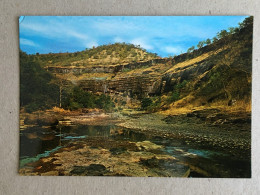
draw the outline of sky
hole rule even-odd
[[[216,36],[217,32],[230,27],[235,27],[247,17],[245,16],[20,16],[19,22],[20,49],[28,54],[43,53],[75,52],[105,44],[112,44],[118,42],[132,43],[140,46],[150,52],[156,53],[162,57],[177,55],[185,52],[192,46],[196,46],[198,42]]]

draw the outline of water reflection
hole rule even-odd
[[[155,155],[158,154],[166,154],[175,157],[185,164],[189,165],[192,169],[191,176],[196,177],[250,177],[250,162],[241,160],[234,159],[222,152],[209,149],[195,143],[187,145],[185,141],[176,139],[164,138],[158,136],[148,135],[144,133],[118,127],[114,125],[103,126],[83,125],[79,125],[75,126],[61,126],[54,128],[31,127],[21,131],[20,136],[20,168],[31,162],[37,161],[42,157],[46,157],[58,149],[76,141],[87,142],[94,139],[104,142],[108,139],[112,144],[111,140],[118,141],[137,142],[150,143],[159,148],[153,151]],[[122,148],[121,146],[118,148],[113,148],[110,150],[112,154],[117,155],[127,150],[127,148]]]

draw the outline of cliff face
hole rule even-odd
[[[191,104],[196,99],[201,105],[217,101],[225,100],[227,104],[234,99],[236,100],[250,97],[251,75],[252,74],[243,72],[243,70],[230,67],[220,62],[222,61],[221,56],[225,53],[230,53],[229,49],[221,49],[204,53],[194,58],[183,61],[175,64],[174,59],[156,59],[145,62],[132,63],[119,65],[109,66],[75,67],[48,67],[48,71],[57,74],[64,74],[73,73],[77,79],[73,82],[85,90],[95,93],[106,93],[111,95],[125,92],[132,97],[143,97],[167,94],[178,90],[181,96],[180,99],[190,96],[192,97]],[[183,82],[187,83],[180,90],[175,88],[183,83]],[[96,76],[96,72],[101,75]]]
[[[45,69],[55,74],[74,74],[77,78],[75,83],[79,86],[85,90],[95,93],[99,92],[113,94],[124,92],[126,92],[132,95],[143,96],[158,94],[161,92],[161,85],[162,73],[156,72],[152,69],[158,66],[158,63],[162,65],[169,61],[169,59],[154,59],[143,62],[140,62],[107,66],[103,65],[99,65],[83,67],[74,67],[46,66]],[[99,73],[98,77],[96,73]]]
[[[76,74],[89,73],[116,73],[124,71],[125,69],[130,70],[153,66],[155,64],[160,63],[164,63],[168,60],[166,59],[156,58],[154,59],[142,62],[137,62],[120,64],[112,65],[91,65],[81,66],[83,65],[78,66],[77,64],[72,66],[49,66],[49,65],[45,67],[46,70],[51,72],[61,74],[72,73]]]
[[[114,94],[122,92],[127,92],[131,94],[131,95],[146,96],[150,95],[159,94],[161,89],[161,77],[157,76],[147,75],[138,75],[134,76],[130,76],[120,77],[114,78],[110,80],[103,79],[98,80],[98,79],[95,80],[91,79],[87,80],[83,80],[79,82],[79,86],[85,90],[95,92],[93,93],[100,92]]]
[[[203,54],[195,58],[176,64],[162,76],[162,82],[165,82],[163,93],[167,93],[173,91],[177,91],[180,95],[180,100],[175,103],[175,105],[184,106],[188,104],[197,105],[207,105],[214,104],[230,106],[241,103],[250,105],[251,95],[251,59],[251,54],[250,52],[246,58],[242,57],[242,54],[246,48],[242,47],[234,52],[236,46],[232,44],[225,48]]]
[[[126,51],[126,60],[112,59],[110,54],[107,58],[108,51],[102,51],[98,53],[104,57],[101,59],[93,59],[91,56],[91,60],[71,61],[69,65],[64,65],[59,61],[45,65],[45,69],[54,74],[72,74],[74,78],[67,78],[74,84],[79,86],[85,90],[95,93],[104,93],[112,95],[120,94],[124,93],[133,98],[140,98],[152,96],[168,96],[173,93],[178,94],[178,96],[175,100],[175,105],[184,106],[188,104],[199,105],[205,105],[218,102],[227,105],[231,105],[238,101],[242,100],[246,102],[250,102],[251,94],[251,76],[252,28],[251,24],[249,24],[237,32],[224,37],[216,42],[199,49],[172,58],[161,58],[148,54],[142,53],[142,57],[135,61],[128,60],[134,57]],[[128,51],[136,51],[138,54],[138,49]],[[110,63],[114,60],[117,63]]]

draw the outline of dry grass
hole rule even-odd
[[[50,111],[52,111],[56,113],[58,113],[62,115],[66,115],[71,113],[71,111],[70,110],[66,110],[62,108],[56,107],[57,106],[53,107]]]
[[[134,75],[140,75],[147,71],[147,72],[149,71],[148,75],[158,76],[161,75],[171,67],[173,65],[161,64],[157,64],[147,67],[142,67],[131,70],[127,72],[121,72],[117,74],[116,78],[118,77],[122,77]]]
[[[170,104],[168,109],[163,111],[160,111],[161,114],[170,115],[175,115],[184,114],[188,113],[197,109],[202,109],[205,107],[199,106],[198,107],[194,106],[191,102],[194,100],[194,96],[190,95],[189,95],[185,97],[171,104]],[[169,96],[162,96],[162,102],[166,102],[168,97]]]
[[[177,115],[189,113],[190,112],[195,110],[193,109],[197,109],[195,107],[189,106],[191,107],[187,106],[186,107],[182,107],[178,108],[174,107],[170,107],[170,108],[164,111],[162,111],[158,112],[164,115]]]
[[[178,63],[168,70],[166,73],[172,72],[176,72],[180,71],[181,68],[182,70],[186,68],[187,68],[192,65],[195,66],[196,66],[196,63],[198,63],[204,60],[212,55],[216,55],[218,53],[222,51],[222,49],[218,49],[217,51],[213,51],[205,53],[195,58]]]
[[[171,104],[167,110],[161,111],[159,112],[166,115],[175,115],[184,114],[198,110],[215,109],[217,109],[224,112],[231,113],[250,113],[251,111],[251,100],[237,100],[232,106],[228,106],[228,102],[227,100],[223,100],[208,104],[202,105],[202,100],[200,99],[195,99],[195,97],[191,95],[189,95]]]
[[[134,57],[135,56],[132,56],[130,52],[126,53],[129,54],[123,59],[119,57],[119,54],[114,51],[110,54],[107,54],[107,50],[103,50],[100,52],[95,54],[96,58],[95,59],[94,56],[78,60],[76,58],[75,61],[69,62],[68,63],[66,66],[66,67],[71,68],[80,67],[82,68],[87,66],[88,67],[99,65],[111,66],[115,65],[132,63],[132,62],[144,60],[150,60],[154,58],[153,56],[147,55],[148,53],[136,48],[134,51],[139,54],[138,55]],[[51,63],[48,65],[52,66],[56,66],[56,67],[60,66],[61,62],[58,62],[54,64],[53,65],[51,61],[48,61]]]
[[[247,112],[251,112],[252,108],[251,107],[251,101],[247,102],[243,101],[239,102],[241,101],[237,102],[238,103],[234,105],[231,109],[240,110],[238,109],[246,111]]]
[[[217,108],[226,112],[249,112],[247,113],[251,112],[251,101],[249,100],[250,101],[244,100],[239,100],[235,102],[232,106],[228,106],[227,103],[227,101],[219,101],[211,104],[210,107],[215,108]]]
[[[81,74],[75,78],[76,80],[91,79],[100,78],[104,78],[111,79],[111,77],[115,74],[111,73],[83,73],[85,74]]]

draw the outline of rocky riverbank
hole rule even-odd
[[[31,168],[25,167],[20,169],[19,173],[22,175],[77,175],[100,176],[133,176],[146,177],[153,176],[184,177],[188,177],[190,170],[188,166],[182,163],[177,159],[169,155],[163,154],[154,154],[155,151],[160,150],[161,147],[148,141],[134,143],[126,141],[104,140],[97,139],[90,139],[86,142],[75,142],[58,150],[48,157],[42,158],[40,160],[30,164]]]
[[[125,128],[134,129],[137,131],[164,138],[176,138],[185,140],[187,144],[195,142],[206,146],[220,149],[242,158],[250,159],[251,139],[251,118],[250,114],[241,112],[227,113],[222,112],[216,109],[207,109],[203,110],[199,110],[179,115],[170,115],[166,116],[158,113],[137,115],[139,114],[134,114],[127,117],[123,123],[117,124],[120,126]]]
[[[44,111],[38,111],[31,113],[20,112],[20,129],[22,130],[28,127],[36,126],[47,127],[55,126],[60,125],[87,124],[90,125],[100,124],[98,125],[105,125],[118,122],[118,115],[109,113],[111,114],[106,113],[101,109],[83,109],[75,111],[72,111],[55,108],[55,109],[48,110]]]
[[[94,175],[117,176],[160,176],[183,177],[192,176],[194,173],[204,177],[214,176],[225,177],[240,177],[240,171],[228,170],[222,167],[215,166],[214,162],[223,162],[227,167],[229,163],[239,162],[246,166],[246,171],[243,176],[247,177],[251,174],[248,171],[250,164],[250,124],[250,115],[243,113],[224,113],[216,109],[204,109],[177,115],[164,115],[157,113],[146,113],[133,110],[124,110],[120,113],[106,113],[96,110],[92,110],[76,113],[57,114],[49,112],[45,115],[44,121],[33,128],[27,128],[21,131],[24,140],[28,140],[30,144],[35,141],[53,145],[46,154],[41,154],[32,161],[27,157],[24,159],[19,171],[20,175]],[[38,122],[39,113],[24,115],[28,126]],[[57,120],[54,126],[46,126],[48,117]],[[225,162],[225,155],[229,156]],[[222,154],[219,157],[218,151]],[[22,145],[27,143],[22,141]],[[206,155],[213,155],[212,157]]]
[[[104,125],[115,124],[118,126],[131,129],[140,132],[163,138],[176,138],[185,140],[189,145],[189,142],[194,142],[210,146],[224,149],[232,153],[236,150],[247,154],[246,158],[250,155],[251,143],[251,116],[249,113],[241,112],[232,112],[228,113],[217,109],[208,109],[192,111],[184,114],[174,115],[165,115],[157,113],[146,113],[130,110],[126,112],[116,113],[105,113],[101,110],[95,109],[87,109],[89,110],[63,113],[50,110],[45,112],[41,111],[30,114],[26,113],[22,113],[20,118],[21,124],[21,129],[35,125],[42,126],[71,125],[75,124],[96,125]]]

